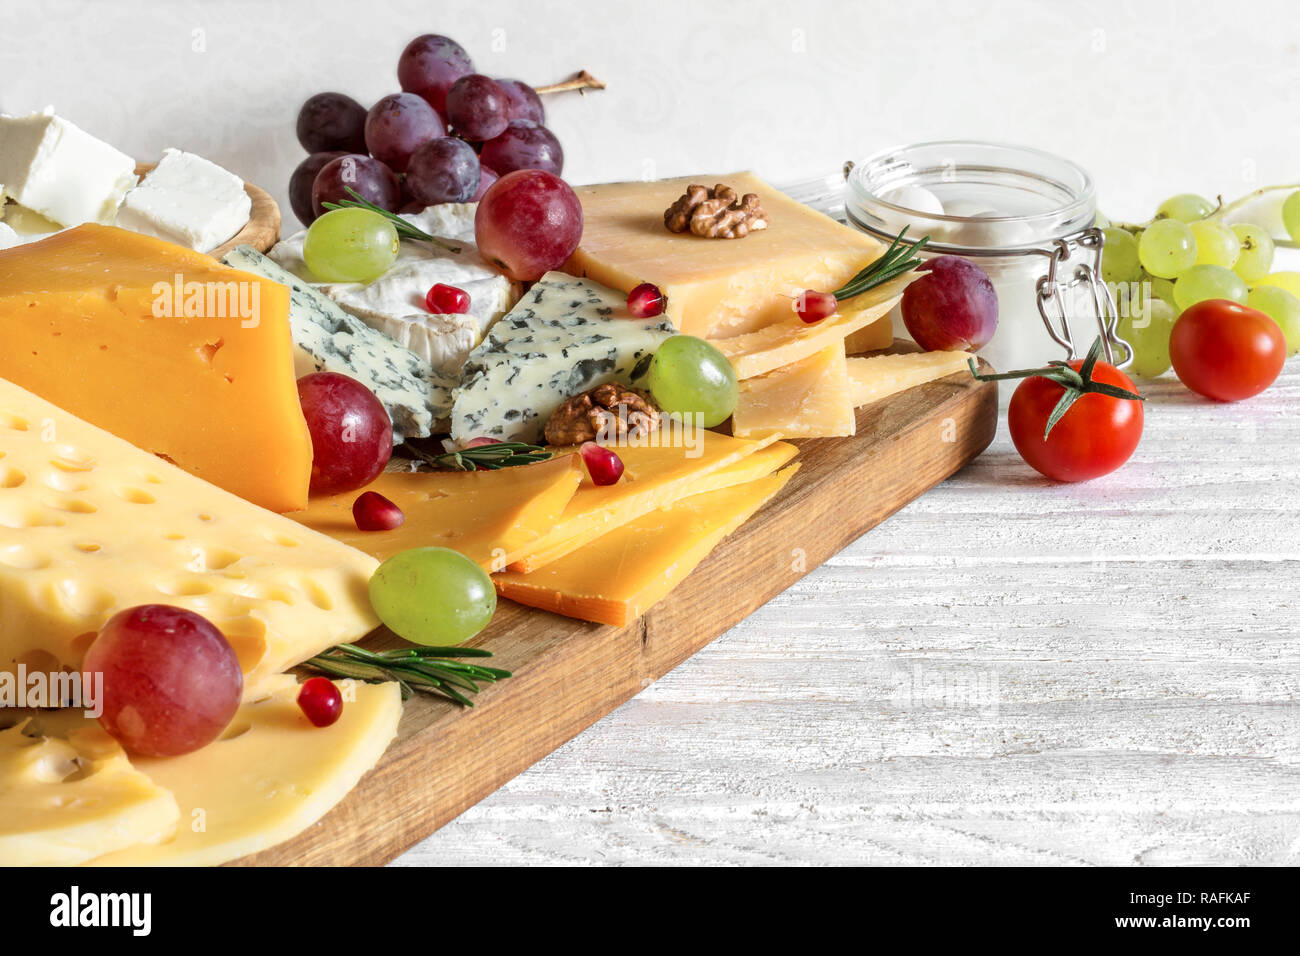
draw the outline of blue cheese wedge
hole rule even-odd
[[[291,289],[290,322],[295,348],[296,375],[300,376],[315,371],[331,371],[350,376],[365,384],[386,408],[392,420],[395,444],[408,438],[428,436],[449,416],[453,379],[445,378],[409,349],[363,323],[305,283],[247,245],[238,247],[222,259],[225,264],[281,283]]]
[[[645,320],[630,315],[624,294],[591,281],[553,272],[544,275],[508,314],[495,324],[484,341],[470,354],[463,371],[460,388],[455,393],[451,424],[452,441],[461,445],[474,438],[485,437],[506,441],[540,442],[546,420],[566,400],[604,382],[616,381],[629,385],[643,385],[650,361],[659,344],[677,332],[665,316]]]

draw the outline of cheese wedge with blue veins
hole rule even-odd
[[[677,332],[665,315],[643,320],[629,313],[625,294],[588,280],[552,271],[543,276],[507,315],[494,324],[485,340],[468,355],[451,413],[451,437],[458,445],[480,436],[505,441],[540,442],[546,420],[564,401],[602,383],[614,381],[633,386],[644,386],[651,360],[658,346]]]
[[[285,285],[290,289],[290,322],[295,349],[295,372],[298,377],[317,371],[337,372],[352,377],[367,386],[385,407],[392,419],[394,443],[432,434],[436,424],[445,420],[450,414],[452,381],[434,371],[419,355],[348,313],[311,286],[249,246],[239,246],[222,259],[226,264]]]

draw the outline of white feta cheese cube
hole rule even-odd
[[[86,133],[75,125],[54,115],[51,108],[41,112],[20,117],[0,115],[0,182],[4,183],[4,193],[18,203],[66,227],[88,222],[111,223],[125,194],[136,182],[134,161],[123,153]]]
[[[117,225],[207,253],[230,239],[247,224],[251,210],[251,201],[240,178],[198,155],[168,148],[154,169],[147,173],[140,185],[128,192],[117,217]]]

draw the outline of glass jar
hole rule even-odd
[[[923,257],[951,254],[970,259],[988,274],[999,297],[999,324],[991,341],[979,352],[999,371],[1040,366],[1047,361],[1084,354],[1099,333],[1104,337],[1107,360],[1123,366],[1131,360],[1131,351],[1115,333],[1116,306],[1100,277],[1101,231],[1095,227],[1096,211],[1094,182],[1088,172],[1069,160],[1033,148],[972,141],[944,141],[887,149],[845,168],[844,214],[849,224],[889,242],[906,226],[909,238],[931,236]],[[895,334],[907,338],[898,310],[894,309]]]

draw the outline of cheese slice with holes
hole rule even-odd
[[[466,472],[448,471],[382,474],[362,491],[312,499],[308,509],[290,516],[303,525],[383,560],[402,550],[435,545],[456,550],[487,569],[504,567],[551,531],[586,474],[577,455],[563,454],[541,462],[495,470]],[[362,531],[357,528],[351,509],[358,494],[373,490],[397,504],[404,514],[404,524],[390,531]]]
[[[73,416],[12,383],[0,379],[0,670],[76,667],[104,621],[121,609],[150,602],[176,605],[202,614],[221,630],[237,653],[250,694],[264,677],[278,673],[334,644],[357,640],[379,625],[368,599],[368,581],[378,563],[373,558],[213,486]]]
[[[180,816],[173,794],[130,765],[127,755],[111,737],[95,724],[78,717],[81,727],[65,737],[38,727],[40,716],[0,732],[0,866],[74,865],[137,844],[155,843],[173,834]]]
[[[843,342],[839,341],[813,355],[764,375],[740,381],[738,401],[732,419],[733,434],[741,437],[758,438],[773,435],[789,438],[809,438],[851,436],[855,433],[856,421],[847,373]]]
[[[806,289],[833,291],[885,251],[879,242],[793,200],[749,172],[701,175],[648,182],[616,183],[574,187],[584,209],[583,240],[563,270],[627,292],[642,282],[654,282],[668,298],[668,310],[683,333],[717,339],[758,329],[790,316],[791,298]],[[739,239],[713,239],[667,231],[663,214],[692,184],[732,186],[738,194],[756,193],[769,218],[769,226]]]
[[[962,351],[935,351],[929,352],[895,354],[866,357],[852,357],[846,360],[853,406],[862,406],[919,385],[956,373],[969,371],[968,361],[973,357],[970,353]]]
[[[759,330],[715,341],[714,345],[731,361],[738,378],[745,379],[764,374],[806,358],[823,349],[845,341],[846,337],[874,324],[887,314],[899,300],[911,276],[898,279],[846,301],[840,311],[815,323],[805,323],[795,313]]]
[[[311,725],[297,705],[298,684],[286,675],[266,698],[244,703],[221,739],[191,754],[166,758],[134,758],[134,766],[145,776],[174,795],[181,817],[173,836],[154,843],[142,843],[92,860],[94,866],[164,865],[169,866],[217,865],[269,848],[302,832],[340,802],[376,762],[396,735],[402,704],[397,683],[371,684],[348,680],[337,681],[345,702],[338,722],[322,729]]]
[[[297,395],[289,320],[289,289],[265,278],[231,269],[193,250],[114,227],[86,224],[37,242],[0,251],[0,376],[216,485],[271,510],[284,511],[305,507],[312,459],[311,441]]]
[[[581,550],[527,574],[509,571],[493,576],[499,594],[518,603],[585,620],[624,627],[662,600],[727,536],[780,491],[798,468],[797,463],[774,475],[740,485],[691,496],[654,511],[587,544]]]
[[[617,450],[625,465],[624,476],[614,485],[596,486],[587,477],[551,532],[529,549],[527,554],[510,565],[510,570],[528,573],[575,552],[600,536],[684,497],[752,481],[769,474],[790,461],[797,452],[796,446],[770,438],[754,442],[707,431],[699,433],[705,440],[699,456],[691,456],[686,447],[624,447]]]

